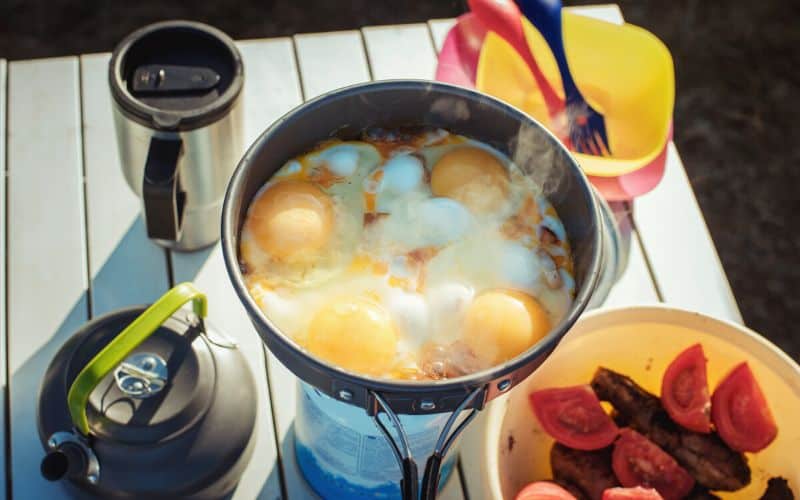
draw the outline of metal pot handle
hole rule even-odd
[[[193,308],[201,323],[200,328],[204,330],[202,322],[207,312],[207,300],[205,295],[197,290],[191,283],[181,283],[167,292],[135,319],[93,358],[88,363],[75,378],[68,392],[68,405],[72,421],[76,429],[84,436],[88,436],[89,430],[86,408],[91,393],[103,378],[124,360],[137,347],[164,323],[172,314],[189,301],[193,301]]]
[[[374,402],[369,413],[377,427],[381,432],[390,446],[401,470],[403,475],[400,483],[401,495],[402,500],[435,500],[438,490],[441,465],[450,448],[460,434],[477,415],[480,407],[473,406],[468,416],[451,432],[454,425],[461,413],[475,402],[484,400],[489,386],[483,386],[475,389],[466,396],[449,417],[440,434],[433,452],[426,462],[420,492],[419,490],[418,466],[412,455],[408,438],[398,417],[381,394],[370,389],[369,393]],[[381,413],[385,413],[397,432],[398,441],[394,437],[379,417]]]

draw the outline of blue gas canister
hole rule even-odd
[[[370,499],[381,498],[392,499],[401,498],[400,483],[402,473],[388,441],[364,409],[331,398],[310,385],[299,381],[295,425],[295,446],[297,462],[307,481],[318,494],[326,499]],[[433,453],[437,441],[451,414],[447,413],[421,415],[400,415],[399,419],[408,438],[412,456],[419,458],[420,467],[424,466],[426,458]],[[443,486],[451,474],[457,454],[452,447],[442,464],[439,488]],[[380,415],[387,425],[391,428],[387,415]],[[420,482],[424,471],[419,469]]]

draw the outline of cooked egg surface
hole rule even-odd
[[[311,253],[316,253],[328,243],[333,227],[333,203],[329,196],[313,184],[297,181],[284,181],[269,185],[250,207],[250,215],[247,220],[248,228],[259,248],[280,260],[287,260],[301,258]]]
[[[482,213],[499,210],[508,201],[509,181],[509,175],[507,170],[496,156],[481,148],[466,145],[453,149],[442,156],[433,166],[431,176],[431,188],[433,193],[438,196],[443,196],[457,200],[475,212]]]
[[[368,374],[383,374],[390,368],[396,354],[397,335],[393,321],[385,310],[376,302],[368,298],[355,296],[335,299],[316,312],[309,326],[306,347],[312,353],[345,369]]]
[[[526,293],[514,290],[491,290],[477,296],[467,309],[464,324],[464,340],[474,353],[488,365],[493,365],[512,359],[532,346],[550,331],[551,323],[548,314],[536,300]]]
[[[575,292],[571,252],[564,226],[538,186],[503,154],[479,142],[438,129],[373,129],[357,141],[328,140],[305,154],[289,160],[262,188],[251,203],[240,237],[240,261],[250,293],[275,326],[311,353],[343,369],[371,376],[409,380],[427,380],[461,376],[508,360],[531,348],[569,311]]]

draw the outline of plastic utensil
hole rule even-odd
[[[587,176],[592,184],[602,195],[606,201],[628,201],[651,191],[659,184],[665,173],[667,153],[667,148],[672,138],[672,129],[670,125],[670,131],[664,142],[661,152],[654,159],[637,170],[614,177],[608,177],[591,175]]]
[[[613,149],[613,156],[605,157],[575,152],[574,156],[592,182],[608,200],[626,200],[643,194],[655,187],[663,175],[671,128],[671,119],[674,100],[674,71],[671,55],[662,42],[652,34],[634,25],[612,23],[576,13],[567,8],[562,13],[565,44],[569,54],[572,73],[590,103],[604,110],[607,133]],[[476,88],[501,99],[542,121],[541,115],[546,112],[541,92],[520,56],[506,41],[490,32],[484,41],[476,76]],[[549,83],[560,92],[562,85],[557,64],[545,40],[527,20],[523,19],[524,33],[534,55]]]
[[[486,34],[486,29],[474,13],[467,13],[458,17],[455,24],[447,34],[441,50],[439,56],[435,79],[441,81],[455,84],[474,89],[479,56]]]
[[[525,17],[537,28],[547,42],[557,62],[565,94],[566,108],[571,146],[577,151],[598,156],[609,156],[611,151],[606,130],[604,117],[588,103],[578,88],[570,71],[564,46],[562,27],[562,6],[560,0],[516,0]]]
[[[540,90],[552,121],[557,124],[564,108],[563,103],[544,76],[529,48],[525,38],[522,22],[522,16],[516,4],[511,0],[468,0],[470,9],[487,29],[495,33],[505,40],[519,53],[535,80]]]

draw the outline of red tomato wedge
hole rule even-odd
[[[663,500],[663,497],[659,494],[657,490],[650,488],[645,488],[637,486],[632,488],[621,488],[623,487],[609,488],[603,492],[602,500]]]
[[[701,345],[698,343],[681,352],[668,366],[662,379],[661,396],[662,403],[671,418],[680,425],[694,432],[707,433],[711,432],[711,419],[710,415],[711,403],[707,380],[706,367],[706,359]]]
[[[602,407],[591,387],[586,385],[572,387],[545,389],[531,393],[529,397],[532,408],[542,428],[553,438],[564,445],[579,450],[596,450],[610,445],[619,433],[619,429]]]
[[[718,433],[725,443],[735,450],[743,452],[757,452],[768,446],[776,437],[778,430],[766,400],[751,370],[746,362],[742,362],[733,369],[717,386],[712,396],[712,418]]]
[[[576,500],[576,498],[570,493],[558,485],[554,483],[546,481],[539,481],[528,485],[517,494],[516,500]]]
[[[694,485],[694,480],[690,474],[679,465],[672,457],[651,441],[639,433],[627,428],[620,430],[620,436],[615,444],[612,456],[612,468],[620,483],[624,486],[629,488],[639,486],[656,489],[665,500],[675,500],[683,498],[691,491]]]

